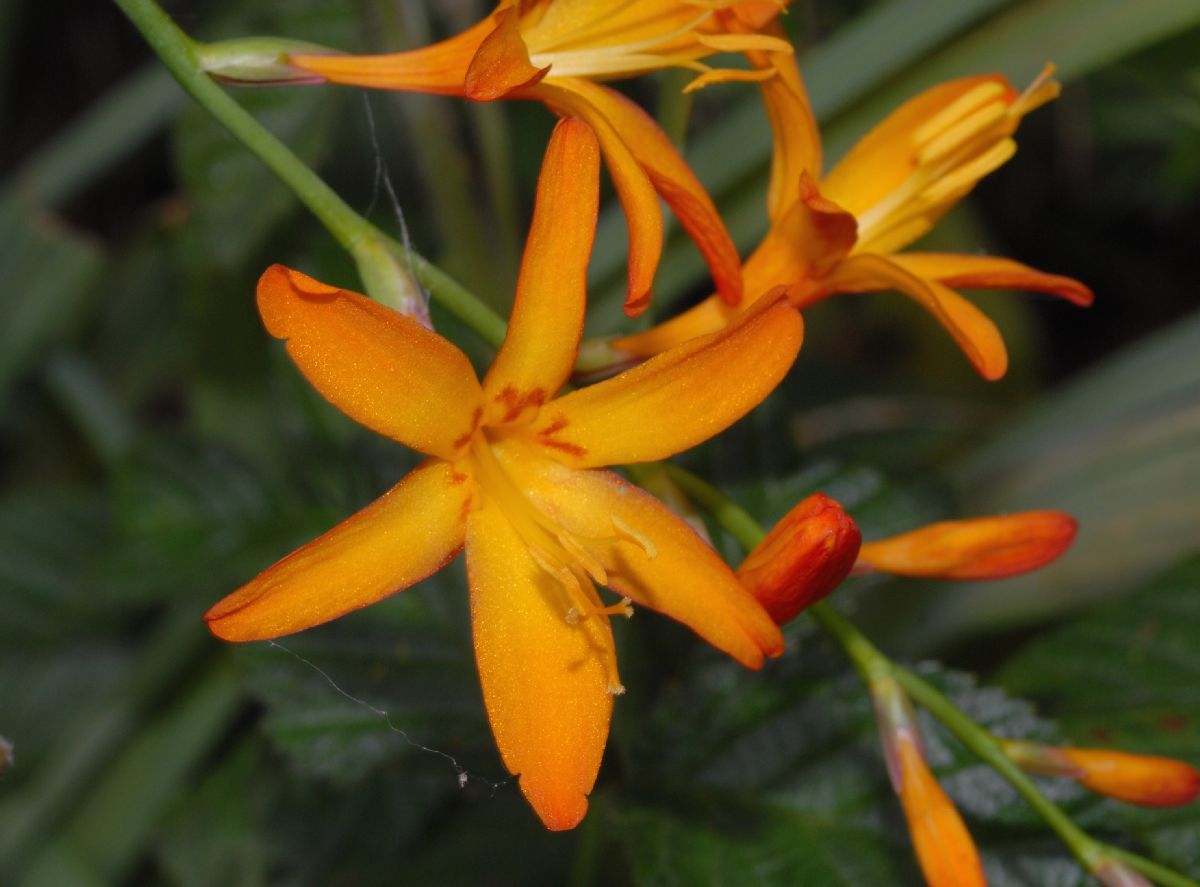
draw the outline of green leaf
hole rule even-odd
[[[689,682],[669,688],[654,709],[631,756],[632,818],[618,813],[615,834],[628,848],[637,877],[655,882],[677,883],[743,883],[729,874],[744,868],[750,883],[919,883],[899,806],[885,773],[872,709],[857,677],[842,670],[840,657],[807,623],[789,629],[791,653],[754,676],[720,662],[690,671]],[[1087,884],[1085,875],[1013,788],[923,711],[921,724],[932,769],[963,814],[996,883],[1040,885],[1046,883]],[[1062,735],[1027,704],[995,688],[981,687],[968,675],[930,664],[919,671],[974,720],[999,735],[1055,742]],[[1043,781],[1044,790],[1084,822],[1104,824],[1106,811],[1073,782]]]
[[[103,882],[119,881],[135,864],[148,837],[190,773],[210,751],[228,725],[238,702],[237,684],[226,661],[208,670],[173,707],[140,732],[93,788],[78,801],[63,830],[46,837],[44,848],[34,859],[22,883],[32,886],[59,884],[59,859],[70,859]]]
[[[155,850],[159,864],[171,883],[183,887],[205,887],[216,882],[233,887],[249,887],[266,883],[264,854],[268,848],[260,831],[257,812],[262,806],[268,783],[262,779],[261,742],[247,738],[207,775],[199,786],[180,800],[163,825]]]
[[[268,707],[263,727],[273,744],[286,754],[298,772],[351,784],[398,758],[415,756],[451,781],[465,769],[490,782],[503,782],[506,776],[498,769],[483,715],[482,703],[465,621],[465,596],[461,580],[435,577],[420,586],[330,624],[281,641],[256,646],[245,652],[252,665],[251,686]]]
[[[5,322],[0,325],[0,404],[6,399],[7,389],[15,377],[38,363],[45,351],[74,332],[90,306],[86,296],[103,265],[103,255],[98,247],[52,218],[41,214],[11,198],[0,198],[0,268],[3,272],[4,284],[0,307]]]
[[[628,807],[614,815],[616,832],[629,859],[636,884],[658,887],[684,887],[688,885],[741,885],[763,887],[805,884],[856,887],[863,884],[918,885],[922,883],[911,864],[903,865],[902,849],[880,839],[876,830],[833,818],[787,810],[746,812],[727,809],[726,818],[738,818],[739,822],[719,824],[719,814],[682,816],[651,808]]]
[[[181,116],[174,132],[179,175],[195,204],[194,212],[182,234],[186,260],[199,272],[208,269],[239,269],[262,248],[265,240],[298,205],[296,197],[200,107],[190,105]],[[339,94],[329,90],[268,90],[238,93],[239,102],[309,164],[316,164],[331,146]]]

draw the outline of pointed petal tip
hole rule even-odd
[[[632,288],[632,280],[631,287],[627,293],[626,300],[623,306],[623,310],[626,316],[632,319],[641,316],[649,306],[653,298],[653,293],[652,289],[647,289],[639,293]]]
[[[494,18],[495,28],[480,44],[467,68],[463,82],[464,95],[472,100],[484,102],[503,98],[523,88],[531,87],[541,81],[550,72],[550,66],[539,68],[533,64],[519,29],[519,17],[514,9],[498,11]]]

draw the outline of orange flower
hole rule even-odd
[[[1041,775],[1070,777],[1091,790],[1129,803],[1152,807],[1169,807],[1190,803],[1200,795],[1200,774],[1195,767],[1182,761],[1166,757],[1135,754],[1108,749],[1057,747],[1022,741],[1002,741],[1004,751],[1017,765],[1030,772]]]
[[[803,336],[799,314],[784,300],[765,302],[720,336],[697,340],[610,380],[551,399],[571,372],[584,320],[586,270],[597,213],[599,150],[593,133],[578,120],[560,122],[548,148],[507,338],[481,384],[461,350],[413,320],[355,293],[339,290],[277,264],[259,280],[258,305],[265,324],[316,389],[353,419],[430,457],[375,502],[270,568],[211,608],[205,616],[214,635],[241,642],[297,632],[380,600],[426,577],[466,548],[474,641],[486,708],[502,758],[547,828],[570,829],[583,817],[604,748],[614,695],[622,692],[609,618],[630,613],[630,599],[675,618],[750,669],[782,651],[780,631],[710,547],[656,499],[598,466],[661,459],[705,440],[753,408],[785,374]],[[606,585],[626,598],[614,605],[603,604],[594,586]]]
[[[900,535],[862,545],[855,568],[857,574],[876,571],[911,577],[964,580],[999,579],[1036,570],[1060,557],[1074,540],[1078,524],[1068,514],[1055,511],[1033,511],[1013,514],[934,523]]]
[[[992,321],[952,288],[1017,288],[1056,294],[1082,306],[1092,303],[1092,291],[1073,279],[1040,272],[1009,259],[944,253],[899,252],[929,229],[985,175],[1006,161],[1016,149],[1012,136],[1022,116],[1058,95],[1059,85],[1046,72],[1021,94],[999,75],[968,77],[938,85],[909,100],[860,141],[829,174],[820,179],[820,141],[794,60],[779,52],[764,52],[752,57],[763,68],[777,74],[761,84],[776,138],[768,203],[771,228],[743,268],[745,293],[751,300],[777,284],[790,283],[792,302],[802,308],[836,293],[898,290],[920,303],[948,330],[975,367],[987,380],[1002,377],[1007,367],[1006,348]],[[711,297],[694,308],[646,332],[614,340],[613,346],[635,356],[646,357],[687,338],[720,328],[748,303],[732,306]]]
[[[662,251],[663,227],[658,198],[667,201],[703,254],[721,297],[732,305],[741,300],[742,288],[739,256],[719,215],[700,182],[652,118],[620,94],[592,81],[629,76],[669,67],[687,67],[702,72],[702,80],[747,79],[746,71],[714,71],[699,60],[718,52],[773,49],[790,52],[790,45],[778,37],[754,32],[777,15],[782,3],[761,0],[502,0],[486,19],[464,32],[439,43],[409,52],[370,56],[292,54],[290,64],[332,82],[376,88],[437,93],[487,101],[504,98],[540,100],[557,114],[585,119],[597,133],[630,229],[626,311],[633,317],[649,304],[653,277]]]
[[[926,882],[931,887],[986,887],[986,880],[977,850],[961,816],[928,767],[920,741],[919,729],[908,698],[892,677],[874,678],[869,685],[892,784],[901,800],[915,852]]]
[[[806,498],[785,515],[747,556],[737,571],[738,577],[779,625],[788,622],[810,605],[826,596],[844,580],[854,565],[862,537],[855,523],[836,501],[819,493]]]

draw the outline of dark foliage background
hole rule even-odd
[[[545,834],[502,771],[482,714],[458,567],[376,607],[283,642],[231,649],[209,639],[198,616],[214,600],[387,488],[413,461],[407,453],[349,423],[310,391],[261,329],[251,299],[257,274],[275,260],[354,287],[353,266],[295,200],[173,84],[114,6],[0,1],[0,672],[0,732],[16,749],[0,781],[0,882],[23,884],[917,884],[919,877],[877,751],[867,699],[839,654],[806,623],[791,627],[789,654],[760,675],[745,674],[653,615],[633,620],[619,638],[626,686],[590,816],[576,834]],[[897,296],[836,299],[809,312],[807,345],[789,381],[759,412],[686,460],[769,523],[810,490],[822,489],[849,507],[869,539],[945,516],[1036,507],[1065,508],[1083,523],[1077,547],[1056,566],[1020,581],[956,586],[857,579],[834,598],[892,654],[909,659],[995,731],[1197,758],[1200,735],[1200,325],[1194,283],[1200,180],[1200,10],[1195,3],[1044,0],[813,2],[796,3],[789,19],[834,157],[900,100],[946,76],[999,69],[1023,84],[1051,57],[1068,85],[1061,99],[1022,124],[1019,154],[938,227],[931,246],[996,252],[1089,282],[1098,298],[1089,312],[1028,295],[979,294],[1010,342],[1014,368],[1000,384],[981,383],[929,318]],[[377,164],[389,172],[414,244],[500,310],[507,309],[538,161],[552,121],[539,106],[468,106],[446,100],[322,89],[237,90],[235,97],[321,171],[351,203],[394,231],[393,205],[377,188]],[[167,5],[184,29],[201,40],[271,32],[359,50],[420,43],[482,15],[481,2],[212,2]],[[981,844],[994,885],[1075,885],[1088,880],[1009,788],[929,721],[931,759]],[[688,151],[744,250],[760,235],[768,133],[750,89],[706,90],[693,108]],[[1200,812],[1141,812],[1046,784],[1085,827],[1200,878]],[[624,234],[610,205],[593,263],[592,331],[617,328]],[[690,245],[675,236],[660,275],[656,310],[666,313],[707,291]],[[627,86],[649,108],[677,81],[666,75]],[[437,312],[438,328],[484,362],[487,348]]]

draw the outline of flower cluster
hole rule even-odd
[[[615,697],[623,693],[610,621],[639,607],[659,610],[751,670],[784,651],[781,627],[853,576],[871,572],[955,580],[997,579],[1039,568],[1067,551],[1076,523],[1061,512],[1043,511],[938,523],[865,544],[854,520],[836,500],[815,493],[786,514],[734,572],[688,521],[605,466],[660,461],[704,442],[755,409],[787,374],[803,341],[801,311],[834,294],[895,290],[917,301],[949,332],[982,377],[996,380],[1007,368],[1005,345],[994,324],[955,289],[999,286],[1051,293],[1083,306],[1093,298],[1084,284],[1003,258],[906,250],[982,178],[1012,156],[1020,119],[1058,94],[1049,68],[1022,92],[995,74],[938,84],[903,104],[826,173],[819,134],[792,50],[778,19],[786,3],[762,0],[503,0],[484,20],[454,37],[424,48],[365,58],[307,47],[270,61],[261,79],[416,91],[483,101],[517,99],[539,101],[561,118],[546,149],[506,338],[482,380],[459,348],[414,318],[277,264],[258,283],[258,307],[265,325],[316,390],[355,421],[427,457],[384,496],[234,591],[205,614],[212,633],[231,642],[273,638],[315,626],[408,588],[465,551],[475,649],[488,717],[503,761],[548,829],[571,829],[583,818],[600,765]],[[694,70],[690,88],[741,80],[760,90],[774,137],[765,237],[743,262],[704,187],[650,115],[603,82],[671,67]],[[569,388],[584,328],[586,272],[595,230],[603,161],[629,222],[627,314],[646,308],[664,241],[659,199],[668,203],[708,264],[715,292],[688,311],[608,344],[633,368],[587,387]],[[930,884],[983,884],[983,870],[965,825],[927,766],[911,704],[892,676],[870,679],[891,780],[902,802],[922,869]],[[1114,752],[1007,744],[1014,762],[1037,773],[1069,776],[1116,797],[1151,804],[1180,803],[1198,793],[1194,769]],[[253,58],[213,72],[229,79],[255,80]],[[740,52],[745,66],[712,67],[712,56]]]

